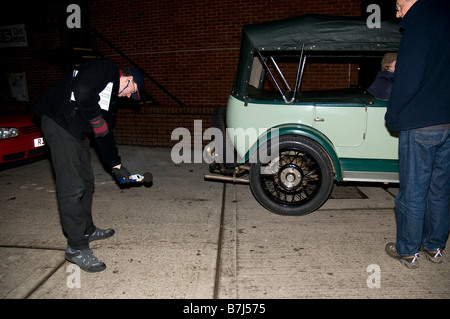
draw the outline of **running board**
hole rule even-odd
[[[368,182],[394,183],[399,183],[399,174],[391,172],[372,172],[352,171],[342,171],[342,180],[345,181]]]

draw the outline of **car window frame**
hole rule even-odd
[[[384,53],[364,52],[358,52],[341,54],[332,52],[306,52],[303,47],[299,52],[279,52],[273,51],[269,52],[265,52],[255,49],[253,61],[249,74],[249,79],[247,85],[247,99],[255,101],[261,100],[264,101],[271,100],[275,102],[284,101],[284,104],[292,104],[303,99],[301,89],[305,72],[306,65],[317,59],[325,59],[318,63],[343,64],[347,63],[352,64],[359,64],[362,59],[381,59]],[[288,83],[285,75],[278,65],[277,58],[292,58],[298,60],[296,72],[295,83]],[[263,88],[264,83],[269,77],[275,86],[274,91],[268,91]],[[310,96],[307,100],[313,100]],[[324,92],[330,90],[320,90]],[[291,85],[294,89],[292,91]]]

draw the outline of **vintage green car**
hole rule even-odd
[[[334,72],[336,66],[348,65],[348,69],[368,62],[379,67],[381,58],[386,52],[397,52],[401,37],[398,26],[395,22],[381,21],[381,28],[369,28],[365,20],[357,17],[343,17],[311,14],[298,17],[244,26],[238,65],[234,84],[226,107],[218,108],[213,112],[213,126],[221,130],[223,139],[216,138],[216,147],[210,151],[215,160],[210,166],[210,172],[217,174],[217,179],[249,182],[253,195],[262,206],[274,213],[284,215],[302,215],[310,213],[321,207],[329,197],[335,181],[346,181],[398,183],[398,137],[387,129],[384,119],[388,102],[377,99],[358,86],[339,89],[310,91],[302,90],[302,84],[310,63],[318,63],[331,66],[322,69]]]

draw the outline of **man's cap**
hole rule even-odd
[[[139,91],[142,87],[144,81],[142,75],[138,70],[131,68],[127,68],[128,72],[133,76],[133,80],[137,85],[137,91],[130,96],[135,100],[140,100],[140,96]]]

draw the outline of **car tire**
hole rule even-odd
[[[306,137],[291,135],[278,137],[278,148],[278,155],[268,163],[262,163],[259,156],[250,166],[249,178],[251,191],[258,202],[264,207],[275,214],[293,216],[299,216],[309,214],[320,208],[327,200],[333,188],[334,180],[332,164],[325,150],[316,142]],[[270,146],[271,140],[261,146],[264,153]]]

